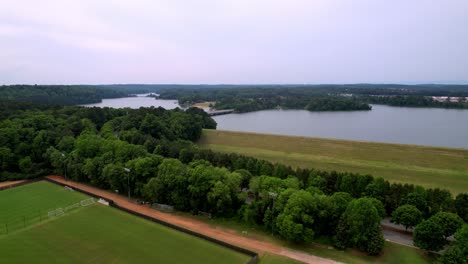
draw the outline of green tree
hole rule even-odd
[[[151,179],[145,188],[145,193],[152,192],[154,200],[159,203],[170,204],[181,210],[188,210],[188,195],[187,190],[188,186],[187,167],[177,159],[164,159],[160,165],[158,166],[157,177]],[[149,191],[148,188],[152,188]]]
[[[64,136],[58,143],[57,145],[57,149],[64,152],[68,153],[72,151],[74,147],[75,139],[74,137],[70,136]]]
[[[423,220],[421,211],[419,211],[416,207],[412,205],[407,204],[399,207],[393,212],[392,217],[392,222],[405,226],[406,230],[417,225]]]
[[[431,219],[434,219],[442,228],[445,239],[454,234],[463,224],[463,220],[457,215],[453,213],[447,212],[440,212],[431,217]]]
[[[317,188],[325,192],[327,188],[327,181],[322,177],[318,175],[317,175],[315,171],[311,171],[311,172],[309,175],[308,182],[309,186],[312,186]]]
[[[378,213],[382,220],[383,219],[384,219],[386,215],[386,212],[383,203],[379,200],[375,198],[369,197],[370,200],[373,204],[376,209],[377,209]]]
[[[283,212],[279,214],[276,220],[276,226],[279,234],[288,241],[299,243],[312,241],[315,233],[313,229],[314,219],[313,215],[317,212],[317,204],[312,194],[306,191],[300,190],[291,195],[287,202]]]
[[[240,169],[233,171],[237,173],[238,173],[242,176],[241,187],[243,188],[247,188],[252,177],[252,174],[248,171],[244,169]]]
[[[428,189],[427,192],[427,201],[430,215],[436,214],[437,212],[444,211],[453,211],[454,207],[454,201],[450,192],[446,190],[438,189],[440,188],[437,188],[433,189]]]
[[[468,222],[468,195],[467,193],[457,194],[455,201],[455,206],[457,214],[466,222]]]
[[[427,220],[423,221],[417,225],[414,231],[413,236],[414,245],[422,249],[429,251],[437,251],[441,250],[445,246],[447,242],[444,237],[444,233],[443,229],[435,219],[431,217]]]
[[[330,234],[336,234],[336,229],[338,225],[339,221],[339,220],[349,204],[353,199],[351,195],[349,193],[341,192],[335,192],[330,198],[330,200],[332,204],[332,209],[330,214],[330,218],[328,222],[329,226]]]
[[[12,152],[10,148],[4,147],[0,147],[0,170],[2,171],[6,170],[13,165],[14,158],[14,154]]]
[[[211,212],[215,213],[220,214],[230,209],[233,203],[230,190],[228,185],[227,185],[221,181],[217,181],[208,193],[207,196],[207,200],[210,206]]]
[[[445,264],[464,264],[468,263],[468,226],[466,223],[463,227],[458,230],[455,234],[455,238],[456,240],[454,244],[450,246],[438,260],[438,263]]]
[[[411,192],[413,193],[409,193],[402,201],[402,204],[406,204],[415,206],[418,210],[422,212],[426,212],[427,210],[427,202],[425,196],[420,192]]]
[[[26,174],[31,173],[31,172],[33,168],[33,163],[30,157],[28,156],[25,157],[19,160],[19,167],[21,171],[22,172]]]
[[[201,163],[192,168],[189,169],[188,174],[189,174],[188,181],[188,192],[190,195],[190,201],[191,207],[195,212],[200,211],[207,211],[209,210],[208,206],[207,195],[216,182],[221,179],[221,174],[228,173],[226,169],[215,168],[211,165]]]
[[[375,178],[372,182],[367,185],[365,189],[365,195],[369,197],[375,198],[383,202],[385,201],[385,195],[389,188],[389,183],[382,178],[380,176],[379,178]]]
[[[46,152],[46,156],[48,160],[52,166],[55,170],[56,173],[64,174],[65,173],[66,155],[53,147],[49,147]]]
[[[127,175],[124,170],[124,167],[120,164],[109,164],[104,167],[104,168],[102,173],[104,178],[108,180],[107,181],[112,190],[118,190],[120,193],[125,194],[128,192],[128,184]]]
[[[337,246],[341,248],[350,247],[355,247],[372,255],[376,255],[380,253],[383,248],[384,241],[380,225],[380,217],[377,209],[376,209],[372,200],[368,198],[360,198],[350,202],[346,210],[342,216],[338,225],[336,238],[337,240]]]

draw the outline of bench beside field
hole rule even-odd
[[[366,142],[343,140],[288,136],[252,133],[215,130],[204,130],[201,138],[197,143],[202,148],[207,148],[217,151],[228,153],[232,152],[293,166],[294,167],[311,168],[329,171],[333,170],[369,174],[378,177],[382,177],[392,182],[410,183],[432,188],[436,187],[448,189],[455,195],[468,190],[468,149],[459,149],[410,145]]]

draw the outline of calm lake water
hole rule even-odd
[[[304,110],[268,110],[248,113],[223,115],[214,117],[220,130],[226,130],[263,133],[313,137],[394,143],[463,148],[468,149],[468,110],[425,108],[394,107],[379,105],[373,105],[372,111],[330,112],[311,112]],[[138,97],[111,99],[104,99],[101,103],[85,105],[90,106],[121,108],[126,107],[134,108],[156,106],[160,106],[167,109],[172,109],[179,106],[176,100],[158,100],[142,95]]]
[[[213,117],[218,124],[217,129],[226,130],[300,136],[342,139],[381,142],[462,148],[468,148],[468,110],[463,110],[428,108],[393,107],[380,105],[373,105],[372,111],[332,112],[311,112],[304,110],[269,110],[240,114],[232,114]]]
[[[88,104],[82,105],[88,107],[100,107],[123,108],[132,108],[136,109],[142,107],[152,107],[150,106],[158,107],[160,106],[166,109],[173,109],[177,107],[180,107],[177,100],[168,100],[156,99],[152,97],[146,97],[146,94],[143,94],[136,97],[130,97],[111,99],[103,99],[101,103],[92,104]]]

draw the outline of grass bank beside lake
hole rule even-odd
[[[239,132],[214,130],[204,130],[201,139],[197,142],[200,147],[228,153],[232,152],[289,165],[294,167],[313,168],[321,170],[330,170],[354,172],[382,177],[393,182],[399,182],[416,184],[426,187],[438,187],[448,189],[455,195],[468,190],[468,149],[457,149],[396,144],[377,143],[330,139],[315,138],[275,135]]]
[[[210,105],[214,105],[216,103],[211,101],[209,102],[205,102],[193,104],[192,107],[197,107],[202,109],[206,109],[210,108]]]

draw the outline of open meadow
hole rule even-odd
[[[468,149],[456,149],[410,145],[378,143],[316,138],[299,137],[212,130],[204,130],[198,145],[203,148],[209,148],[213,150],[228,153],[232,152],[293,166],[294,167],[313,168],[321,170],[328,170],[345,171],[372,175],[378,177],[382,177],[393,182],[398,182],[416,184],[426,187],[437,187],[449,189],[454,195],[468,190]]]
[[[169,228],[104,205],[96,203],[86,206],[82,206],[66,212],[60,216],[47,219],[47,213],[40,216],[46,218],[30,224],[26,223],[25,227],[0,235],[1,261],[7,263],[146,263],[152,262],[159,263],[219,263],[219,259],[224,263],[247,263],[250,257],[210,242]],[[44,211],[69,205],[91,197],[43,181],[0,191],[0,219],[8,219],[12,217],[21,217],[31,212]]]

